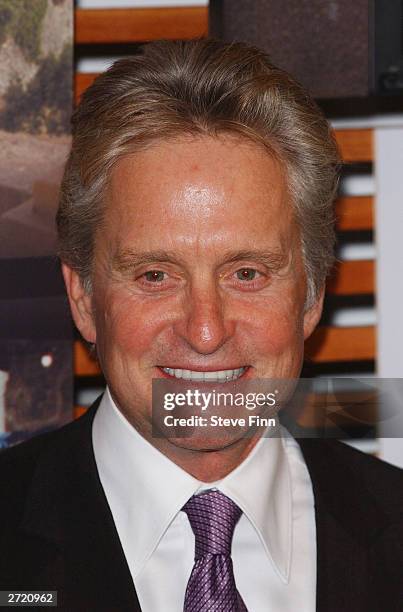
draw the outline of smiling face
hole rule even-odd
[[[259,146],[240,138],[229,136],[218,138],[204,136],[155,143],[146,150],[121,159],[113,169],[104,222],[96,237],[92,296],[83,293],[77,275],[65,266],[65,275],[75,320],[84,337],[97,345],[99,360],[114,399],[124,414],[145,437],[151,440],[151,379],[178,375],[185,378],[209,377],[216,382],[226,378],[290,378],[299,376],[302,361],[304,339],[312,332],[320,316],[321,300],[305,313],[306,281],[301,251],[299,230],[294,218],[282,166]]]

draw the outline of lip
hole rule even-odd
[[[168,366],[156,366],[158,373],[158,378],[165,378],[169,380],[182,381],[186,383],[208,383],[211,381],[198,381],[175,377],[164,371],[163,368],[191,370],[195,372],[216,372],[228,370],[235,370],[241,368],[245,368],[244,372],[237,378],[231,382],[236,382],[250,376],[247,376],[251,370],[251,366],[247,365],[238,366],[232,367],[208,367],[202,368],[198,367],[194,367],[174,366],[170,365]],[[226,381],[222,381],[223,384]]]
[[[163,368],[178,369],[182,369],[189,370],[197,372],[213,372],[218,371],[233,370],[243,368],[245,368],[245,371],[251,366],[247,365],[236,365],[213,367],[205,367],[201,368],[200,366],[193,367],[188,365],[184,366],[185,365],[168,364],[170,365],[161,365],[155,366],[165,374]]]

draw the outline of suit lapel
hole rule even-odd
[[[22,528],[38,541],[42,541],[42,550],[46,549],[47,561],[41,571],[42,575],[50,577],[53,584],[59,585],[59,608],[78,611],[118,610],[122,612],[140,612],[140,607],[129,570],[105,495],[100,482],[93,453],[91,436],[93,418],[97,407],[95,404],[86,415],[55,436],[41,457],[36,470],[26,507]]]
[[[343,447],[338,443],[313,439],[300,439],[299,442],[312,480],[315,503],[315,512],[317,535],[317,612],[340,612],[340,610],[354,610],[354,612],[366,612],[373,609],[370,597],[371,586],[369,580],[371,574],[369,548],[375,537],[375,530],[380,530],[387,520],[376,500],[367,491],[345,461],[340,460],[343,454]]]

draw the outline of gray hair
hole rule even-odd
[[[145,44],[141,54],[117,61],[86,90],[72,118],[73,134],[72,147],[63,178],[57,220],[60,258],[78,272],[86,288],[90,289],[94,239],[97,229],[103,218],[105,195],[111,170],[117,160],[146,146],[151,142],[188,134],[217,136],[226,133],[237,134],[262,145],[283,164],[301,236],[302,250],[307,278],[306,306],[313,304],[334,262],[334,202],[340,159],[329,125],[318,107],[305,90],[284,71],[274,66],[267,55],[260,50],[244,43],[226,43],[217,40],[205,39],[194,41],[161,41]]]

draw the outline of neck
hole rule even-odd
[[[243,462],[252,450],[260,438],[260,434],[256,434],[252,437],[245,438],[232,442],[225,446],[210,446],[209,448],[197,447],[193,444],[186,447],[182,444],[186,442],[186,439],[176,440],[148,438],[149,442],[172,461],[196,479],[205,482],[214,482],[223,478],[231,472]]]
[[[206,483],[218,481],[223,478],[239,466],[247,457],[263,434],[263,430],[261,428],[253,432],[247,429],[234,435],[225,431],[219,436],[209,428],[205,430],[195,429],[191,437],[176,438],[172,437],[158,437],[154,435],[151,420],[142,418],[136,419],[134,410],[125,410],[125,405],[115,400],[115,403],[132,426],[153,446],[174,463],[196,479]]]

